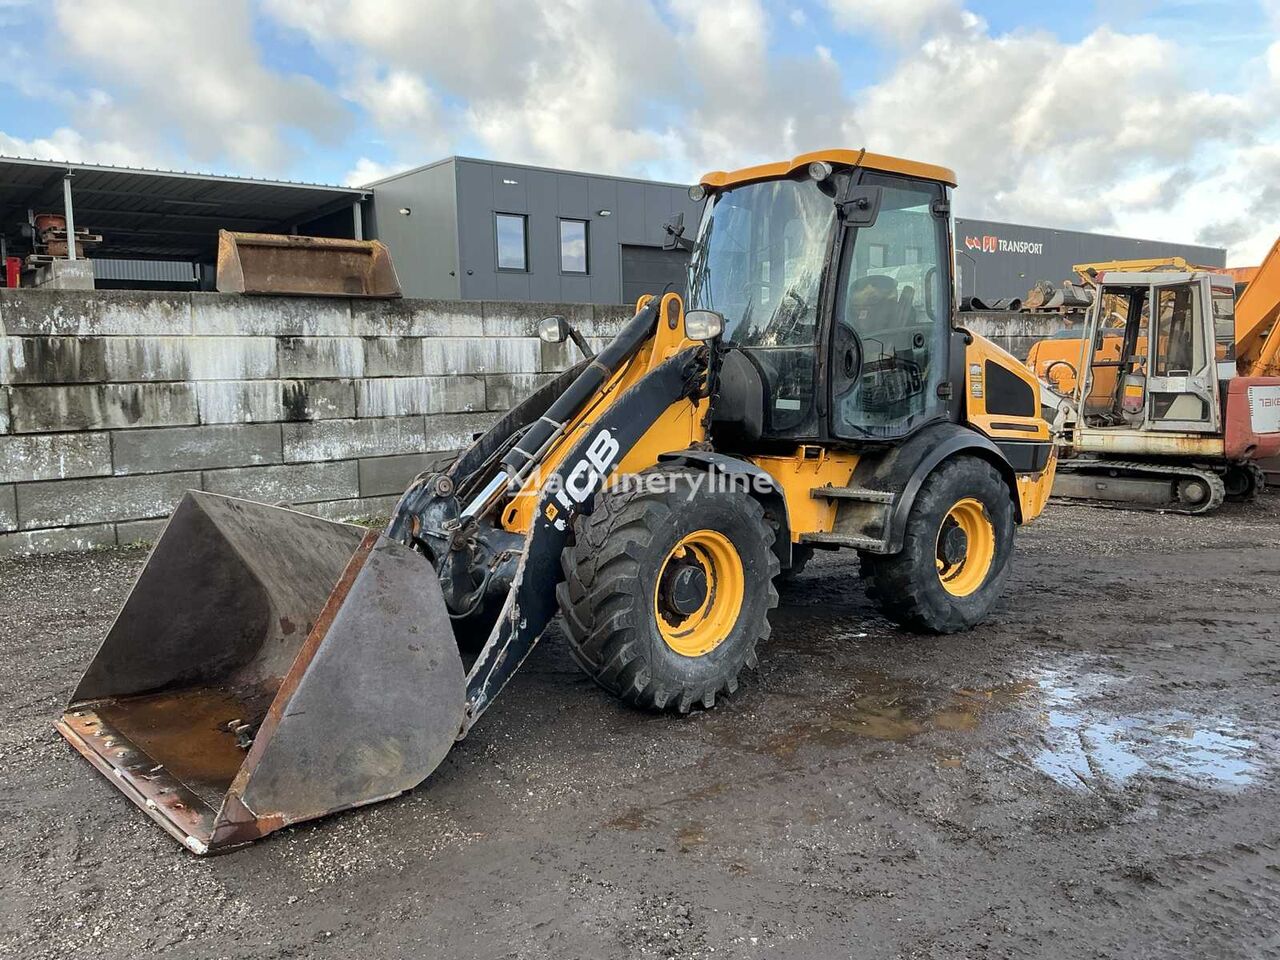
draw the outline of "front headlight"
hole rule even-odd
[[[708,310],[695,310],[685,313],[685,331],[688,338],[693,340],[706,341],[713,339],[721,335],[724,329],[724,317],[717,312]]]

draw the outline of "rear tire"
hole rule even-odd
[[[628,490],[598,495],[593,514],[575,519],[572,539],[561,554],[565,578],[556,591],[575,660],[597,684],[633,706],[686,713],[695,703],[711,709],[718,696],[736,691],[742,669],[757,667],[756,646],[770,635],[768,615],[779,599],[772,582],[778,571],[773,532],[758,501],[739,491],[712,489],[707,475],[665,465],[644,472]]]
[[[944,634],[967,630],[985,619],[1004,591],[1014,547],[1015,514],[1009,487],[993,466],[981,459],[964,456],[945,461],[926,479],[915,500],[907,524],[902,552],[889,556],[861,553],[861,566],[870,597],[887,617],[915,631]]]

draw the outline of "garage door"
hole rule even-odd
[[[689,252],[641,245],[622,245],[622,283],[623,303],[632,304],[641,296],[648,293],[661,294],[668,289],[684,295]]]

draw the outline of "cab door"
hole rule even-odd
[[[939,184],[890,175],[865,173],[859,186],[875,197],[873,222],[843,226],[829,348],[830,433],[841,439],[890,439],[905,436],[928,422],[948,416],[948,406],[939,388],[947,379],[952,305],[952,281],[949,218],[945,189]]]
[[[1213,325],[1205,309],[1210,300],[1209,280],[1199,279],[1188,282],[1154,285],[1151,292],[1151,348],[1146,400],[1147,426],[1153,430],[1199,433],[1216,433],[1221,429],[1216,370],[1217,362]]]

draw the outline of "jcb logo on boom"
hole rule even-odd
[[[556,504],[548,503],[544,511],[545,515],[559,531],[566,529],[565,514],[586,501],[595,491],[612,470],[620,451],[620,444],[606,428],[594,437],[584,455],[565,476],[563,483],[554,492],[554,499],[562,509],[557,509]]]

